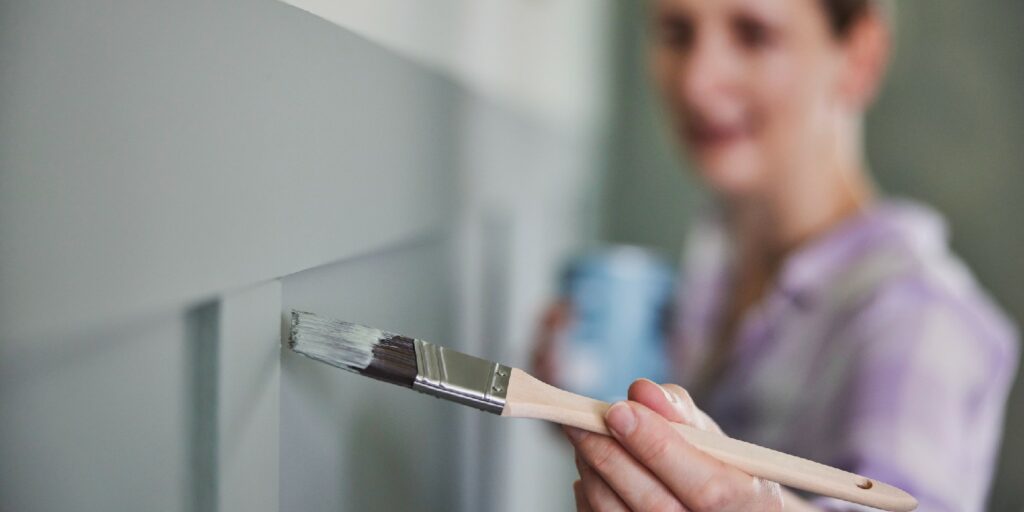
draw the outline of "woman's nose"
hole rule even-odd
[[[735,59],[720,42],[711,37],[696,42],[689,52],[680,58],[675,75],[676,86],[686,104],[696,107],[705,106],[728,89],[735,75],[733,71],[734,63],[730,61]]]

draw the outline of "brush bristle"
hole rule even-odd
[[[417,367],[414,341],[410,338],[385,332],[377,329],[347,322],[322,318],[312,313],[293,311],[289,345],[293,350],[306,356],[349,371],[407,387],[412,387],[417,374]]]

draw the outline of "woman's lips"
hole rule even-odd
[[[701,149],[710,149],[734,143],[746,137],[750,134],[750,130],[744,125],[715,125],[704,123],[695,123],[687,126],[687,138],[691,144]]]

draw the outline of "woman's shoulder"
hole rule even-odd
[[[975,277],[968,267],[949,247],[945,224],[940,215],[926,205],[905,201],[887,201],[875,214],[875,236],[863,244],[861,251],[836,278],[834,288],[841,303],[841,315],[848,320],[849,331],[865,343],[882,344],[923,345],[917,348],[945,349],[960,348],[999,359],[1016,362],[1018,338],[1016,327]]]

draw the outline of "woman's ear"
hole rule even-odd
[[[892,51],[892,34],[889,22],[880,8],[874,7],[853,24],[841,43],[845,56],[845,67],[841,87],[843,96],[853,108],[865,109],[874,101],[883,82]]]

